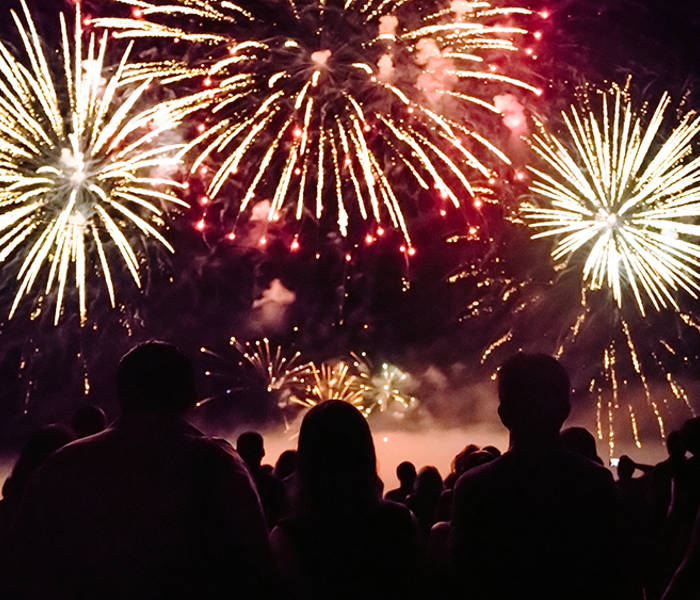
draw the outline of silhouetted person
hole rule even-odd
[[[41,465],[52,453],[75,439],[73,432],[66,425],[54,424],[42,428],[32,434],[22,449],[12,471],[3,484],[2,493],[3,498],[0,504],[0,540],[5,538],[9,524],[13,521],[20,506],[25,489],[30,478]]]
[[[652,536],[652,546],[650,564],[645,583],[648,600],[655,600],[661,596],[677,563],[678,551],[676,551],[675,558],[670,560],[669,555],[673,546],[669,520],[672,510],[674,496],[678,495],[678,482],[683,480],[686,469],[685,447],[681,431],[672,431],[667,435],[666,444],[668,458],[654,466],[648,476],[649,486],[648,490],[649,504],[649,524]],[[681,494],[683,488],[681,482]]]
[[[449,589],[449,565],[450,561],[449,542],[453,509],[454,489],[444,489],[441,494],[437,514],[437,522],[431,527],[426,551],[428,572],[431,579],[430,588],[434,592],[447,593]],[[485,464],[498,457],[492,452],[485,449],[459,454],[454,466],[459,470],[460,475],[480,465]]]
[[[698,511],[689,546],[685,556],[675,573],[667,589],[661,600],[697,600],[700,596],[700,511]]]
[[[296,450],[286,450],[280,454],[276,462],[273,474],[278,479],[282,481],[296,472],[298,462],[298,458]]]
[[[270,529],[275,525],[285,510],[285,493],[283,484],[271,473],[271,469],[264,469],[261,463],[265,454],[263,437],[257,432],[249,431],[239,435],[236,444],[236,450],[246,464],[255,482],[265,515],[267,523]]]
[[[491,445],[487,445],[482,448],[482,451],[486,452],[490,454],[495,457],[498,457],[502,455],[502,452],[496,447]]]
[[[672,499],[666,529],[667,549],[667,562],[666,579],[670,578],[686,555],[690,540],[690,536],[700,505],[700,417],[695,417],[685,422],[681,428],[682,445],[692,456],[681,463],[674,477]]]
[[[71,427],[78,438],[84,438],[104,430],[107,425],[107,420],[104,411],[99,407],[92,405],[84,405],[76,410],[71,420]]]
[[[433,466],[426,466],[420,470],[416,479],[414,493],[408,497],[407,504],[417,519],[423,544],[427,542],[430,530],[437,520],[438,515],[437,513],[441,495],[443,488],[443,482],[438,470]]]
[[[267,587],[272,581],[273,568],[262,511],[252,481],[242,461],[225,441],[206,438],[182,419],[195,400],[193,365],[177,348],[161,342],[148,342],[133,349],[121,360],[116,377],[122,416],[113,426],[103,432],[65,446],[46,461],[27,490],[26,503],[13,534],[13,570],[16,598],[68,599],[169,599],[174,598],[265,597]]]
[[[396,474],[400,484],[398,488],[388,491],[385,497],[387,500],[404,504],[406,503],[407,498],[413,491],[416,478],[416,469],[414,464],[409,461],[403,461],[396,467]]]
[[[329,401],[318,405],[309,411],[302,422],[298,443],[300,502],[294,517],[281,521],[271,534],[271,540],[282,574],[295,598],[307,600],[349,599],[412,598],[416,594],[417,548],[415,523],[408,509],[395,503],[382,501],[379,493],[375,451],[368,424],[360,412],[349,404],[341,401]]]
[[[626,559],[627,568],[623,574],[625,578],[628,591],[638,598],[642,598],[642,590],[653,566],[654,546],[652,542],[651,513],[648,503],[648,481],[647,477],[633,478],[634,474],[637,469],[637,464],[629,457],[624,455],[619,458],[617,469],[618,479],[615,485],[617,494],[619,515],[618,526],[622,545],[621,550]]]
[[[564,449],[559,438],[559,431],[570,410],[569,396],[570,386],[567,372],[554,358],[540,354],[529,355],[520,353],[507,360],[498,373],[499,416],[510,432],[510,448],[504,455],[465,473],[456,484],[450,546],[459,597],[492,600],[524,598],[581,600],[617,598],[614,562],[619,560],[614,551],[615,496],[612,476],[606,469]]]
[[[479,446],[473,444],[469,444],[453,458],[451,465],[451,471],[445,479],[443,483],[445,488],[452,491],[457,480],[462,473],[462,469],[463,461],[471,454],[480,450]]]
[[[296,500],[297,495],[298,481],[297,473],[298,459],[297,450],[286,450],[280,454],[276,463],[273,474],[277,480],[281,482],[284,494],[283,511],[278,517],[278,519],[284,517],[289,516]]]
[[[681,431],[673,431],[668,434],[666,441],[666,447],[668,454],[668,458],[654,466],[650,474],[650,491],[654,525],[658,530],[665,521],[670,509],[673,492],[674,480],[684,467],[686,449]]]
[[[486,451],[485,449],[465,454],[460,454],[457,459],[455,465],[460,476],[471,469],[485,463],[489,462],[498,456],[491,451]],[[444,489],[441,494],[436,517],[437,521],[450,521],[452,517],[454,496],[454,489]]]
[[[564,448],[569,451],[585,457],[601,465],[604,464],[597,452],[595,437],[589,431],[582,427],[571,427],[562,430],[560,434],[560,440]]]

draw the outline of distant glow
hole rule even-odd
[[[530,189],[539,202],[523,206],[523,215],[536,232],[534,238],[555,237],[552,255],[556,261],[582,260],[582,280],[592,290],[607,288],[620,308],[628,292],[643,316],[649,303],[656,310],[668,307],[680,308],[676,297],[681,290],[696,299],[700,290],[700,223],[700,158],[692,154],[700,132],[700,116],[690,112],[666,135],[662,135],[666,112],[671,101],[668,94],[664,94],[655,109],[648,114],[635,110],[626,90],[616,87],[602,94],[598,110],[573,107],[562,116],[566,127],[564,136],[557,136],[545,130],[533,136],[532,146],[548,169],[531,168],[533,179]]]
[[[144,18],[103,18],[95,22],[127,38],[176,38],[199,46],[207,58],[191,67],[192,75],[216,81],[217,104],[210,114],[209,127],[202,125],[187,151],[195,154],[192,171],[214,157],[219,161],[207,192],[213,199],[224,195],[224,187],[234,175],[244,190],[236,209],[246,212],[256,195],[271,199],[273,212],[285,209],[298,220],[308,215],[318,220],[328,211],[335,217],[340,234],[347,235],[352,216],[389,224],[401,231],[409,247],[410,237],[396,184],[408,175],[425,191],[435,184],[455,207],[473,194],[472,178],[489,178],[492,174],[483,157],[511,164],[503,152],[491,141],[466,125],[465,110],[498,114],[490,99],[495,91],[489,85],[536,94],[534,86],[484,65],[486,55],[515,53],[527,30],[517,25],[517,19],[533,13],[522,7],[497,7],[488,2],[454,2],[440,11],[419,0],[347,0],[342,4],[317,0],[276,2],[274,11],[262,10],[256,1],[192,0],[118,0],[141,10]]]
[[[146,258],[136,250],[139,240],[152,239],[169,251],[175,251],[163,235],[168,209],[175,205],[187,207],[173,192],[180,185],[166,174],[178,165],[175,155],[181,146],[153,143],[178,125],[195,105],[180,101],[162,102],[140,112],[136,107],[142,102],[152,80],[179,72],[164,65],[147,68],[129,62],[129,48],[114,69],[105,67],[109,35],[83,37],[80,4],[76,3],[75,30],[71,38],[63,14],[60,18],[61,42],[57,67],[44,51],[45,44],[36,29],[24,0],[21,15],[11,11],[22,40],[22,55],[0,41],[0,260],[6,272],[16,263],[17,289],[10,312],[12,318],[24,296],[55,293],[55,323],[59,323],[65,298],[74,285],[81,322],[87,317],[88,281],[98,273],[107,289],[111,304],[115,305],[114,261],[119,258],[138,287]],[[47,282],[37,291],[37,280],[45,273]]]

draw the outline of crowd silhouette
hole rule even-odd
[[[288,598],[293,599],[464,598],[470,600],[555,599],[692,600],[700,597],[700,418],[693,418],[667,437],[668,458],[654,466],[638,464],[628,456],[620,457],[616,480],[598,456],[594,437],[583,428],[561,429],[569,413],[569,377],[562,365],[548,355],[519,353],[506,361],[498,372],[498,415],[511,434],[508,451],[468,444],[453,460],[451,472],[443,479],[435,467],[402,462],[395,470],[401,486],[384,494],[370,428],[364,416],[350,404],[333,400],[316,405],[303,418],[296,449],[281,453],[274,467],[264,464],[264,438],[255,431],[241,433],[234,448],[226,441],[205,436],[185,420],[197,397],[192,362],[176,348],[160,341],[135,346],[119,363],[115,380],[122,415],[110,425],[99,407],[81,406],[68,426],[51,424],[30,436],[4,485],[0,511],[0,586],[3,598],[34,599]]]

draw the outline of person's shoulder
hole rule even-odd
[[[76,461],[93,458],[98,450],[111,445],[115,436],[113,428],[108,428],[104,430],[88,437],[78,439],[71,442],[60,448],[50,455],[44,464],[49,468],[55,468],[64,464],[72,463]]]
[[[511,461],[509,453],[506,453],[501,456],[481,465],[471,468],[460,476],[457,480],[454,487],[455,493],[459,493],[462,489],[477,485],[482,486],[490,481],[496,480],[508,473]]]
[[[388,501],[398,503],[404,498],[402,490],[399,488],[388,491],[385,495],[385,500]]]
[[[573,472],[575,471],[578,477],[586,477],[592,480],[596,480],[602,483],[611,484],[615,481],[611,471],[604,466],[579,454],[565,450],[561,455],[565,464],[565,468]]]
[[[377,514],[380,519],[397,523],[411,523],[413,519],[411,511],[405,505],[389,500],[380,500],[377,509]]]
[[[200,435],[198,436],[189,436],[188,442],[192,450],[199,460],[235,466],[236,468],[247,472],[242,460],[231,444],[224,439]]]

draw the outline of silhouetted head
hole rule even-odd
[[[296,450],[286,450],[280,454],[274,468],[274,474],[279,480],[286,478],[297,470],[298,458]]]
[[[416,469],[414,464],[409,461],[403,461],[396,467],[396,475],[400,482],[402,488],[412,490],[416,479]]]
[[[122,359],[117,370],[117,390],[123,413],[149,413],[164,416],[178,416],[184,414],[195,403],[195,378],[192,364],[188,357],[173,345],[158,341],[150,341],[134,347]]]
[[[379,493],[375,449],[367,421],[359,411],[348,403],[340,401],[326,401],[312,408],[303,419],[298,439],[298,469],[302,492],[309,510],[338,511],[350,512],[369,507],[378,501]]]
[[[571,427],[561,431],[560,435],[560,439],[564,447],[571,452],[579,455],[601,464],[603,464],[597,452],[595,437],[589,431],[582,427]]]
[[[700,417],[695,417],[686,421],[681,428],[681,433],[684,447],[694,456],[700,456]]]
[[[493,457],[497,458],[498,457],[502,454],[500,450],[496,447],[492,445],[489,445],[482,448],[482,451],[490,453]]]
[[[71,421],[71,427],[78,438],[88,437],[105,429],[107,422],[105,413],[101,408],[93,405],[84,405],[76,410]]]
[[[666,445],[667,451],[670,457],[675,458],[684,457],[686,450],[683,437],[680,431],[673,431],[668,434],[666,441]]]
[[[32,435],[24,446],[10,475],[3,486],[3,494],[4,498],[18,497],[22,492],[29,478],[44,461],[55,451],[75,439],[73,432],[66,426],[58,424],[53,424],[40,429]]]
[[[631,479],[634,473],[636,466],[634,462],[630,457],[624,455],[620,457],[617,469],[618,476],[620,480],[627,480]]]
[[[241,434],[237,437],[236,448],[237,452],[248,466],[254,469],[258,469],[265,454],[263,437],[259,432],[249,431]]]
[[[452,463],[452,472],[458,475],[461,475],[463,471],[463,462],[467,456],[475,452],[479,451],[479,446],[472,444],[468,444],[453,458]]]
[[[484,449],[470,454],[461,461],[461,475],[471,469],[494,460],[497,456],[490,452],[488,452]]]
[[[570,382],[566,370],[556,359],[544,354],[532,354],[518,353],[507,360],[501,367],[498,373],[499,415],[504,425],[510,430],[512,435],[520,439],[536,440],[556,437],[570,410],[569,394],[570,390]]]
[[[426,466],[421,469],[417,476],[415,486],[415,498],[439,498],[443,488],[443,481],[437,468],[433,466]]]

